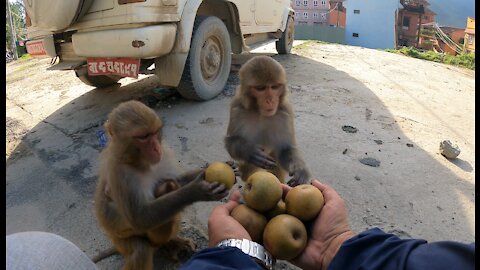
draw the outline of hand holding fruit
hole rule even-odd
[[[251,240],[250,236],[246,230],[238,221],[234,219],[231,215],[232,210],[239,205],[239,201],[241,196],[239,191],[237,190],[231,193],[228,203],[220,205],[214,208],[208,220],[209,247],[216,246],[220,241],[231,238],[236,239],[246,239]]]
[[[346,208],[343,200],[334,189],[327,185],[321,183],[317,180],[313,180],[312,185],[320,190],[324,196],[325,204],[320,213],[313,222],[311,234],[306,246],[302,253],[291,261],[294,264],[303,269],[319,269],[318,266],[321,265],[321,269],[326,269],[344,241],[346,241],[354,235],[349,226]]]

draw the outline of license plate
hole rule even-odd
[[[27,49],[27,53],[32,56],[47,56],[47,53],[44,46],[42,41],[40,39],[39,41],[27,42],[26,49]]]
[[[92,76],[101,75],[118,75],[123,77],[127,77],[138,78],[138,76],[140,65],[140,59],[124,58],[87,58],[88,69],[88,75]]]

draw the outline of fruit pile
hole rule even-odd
[[[246,230],[254,241],[264,246],[274,258],[281,260],[291,260],[300,254],[306,246],[308,237],[305,224],[315,219],[324,205],[323,193],[315,187],[309,184],[299,185],[291,189],[283,199],[283,191],[280,180],[272,173],[265,171],[257,171],[248,178],[242,194],[245,203],[234,208],[231,214]],[[206,180],[212,182],[221,182],[230,189],[235,182],[235,174],[233,170],[228,164],[221,162],[214,162],[206,169],[205,176]]]
[[[300,254],[306,246],[308,237],[305,223],[310,221],[316,218],[324,204],[323,194],[315,187],[309,184],[300,185],[293,188],[289,191],[283,200],[282,195],[283,193],[281,183],[277,177],[270,172],[262,171],[258,171],[253,174],[247,179],[245,187],[242,194],[245,204],[241,204],[234,209],[231,214],[247,231],[255,242],[262,244],[276,259],[285,260],[289,260],[294,258]]]

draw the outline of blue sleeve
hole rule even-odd
[[[328,269],[331,270],[343,269],[341,270],[362,269],[374,270],[377,269],[397,269],[420,270],[429,269],[458,269],[467,270],[475,268],[475,243],[466,244],[450,241],[442,241],[427,243],[427,241],[418,239],[402,239],[392,234],[388,234],[377,228],[374,228],[361,233],[344,242],[340,248],[337,254],[331,262]]]
[[[262,270],[262,268],[248,255],[244,253],[239,249],[235,247],[215,247],[202,250],[189,259],[186,263],[181,266],[180,270],[213,270],[211,269],[220,270],[238,269],[247,270]]]

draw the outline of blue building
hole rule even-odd
[[[396,48],[396,26],[398,9],[400,6],[399,0],[347,0],[342,3],[346,8],[346,13],[345,42],[350,45],[359,46],[377,49]]]

